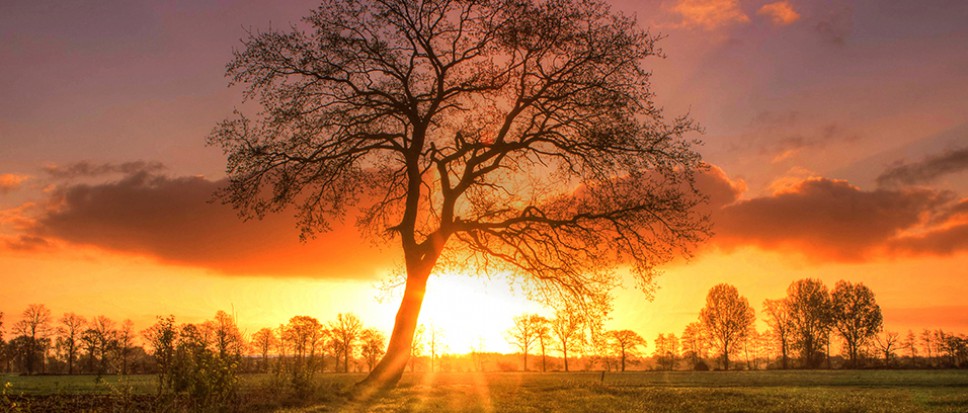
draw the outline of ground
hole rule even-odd
[[[291,402],[282,390],[276,392],[270,376],[242,376],[242,411],[271,411],[295,413],[328,412],[725,412],[968,412],[968,371],[863,371],[655,372],[602,373],[598,372],[564,373],[452,373],[405,375],[398,388],[382,396],[364,401],[350,399],[345,392],[361,375],[321,375],[315,382],[315,395],[305,402]],[[121,380],[109,377],[96,384],[94,377],[66,377],[50,376],[32,377],[4,376],[4,382],[8,382],[0,411],[18,411],[9,405],[16,402],[20,411],[49,411],[53,409],[96,411],[193,411],[183,403],[181,409],[157,409],[154,376],[144,376]]]

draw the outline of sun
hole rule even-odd
[[[428,329],[435,327],[441,334],[440,342],[444,345],[443,353],[452,353],[461,354],[473,351],[508,352],[516,351],[507,341],[505,332],[513,325],[514,317],[526,313],[546,313],[543,307],[526,299],[523,295],[512,292],[505,277],[473,277],[456,273],[445,273],[433,276],[429,281],[419,321]]]

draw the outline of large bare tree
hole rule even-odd
[[[458,264],[475,273],[506,271],[518,275],[538,297],[568,297],[582,304],[602,299],[615,280],[614,267],[626,263],[645,293],[651,292],[655,266],[685,252],[707,234],[707,221],[691,208],[702,200],[693,187],[693,174],[704,167],[687,134],[696,129],[688,118],[667,119],[654,103],[645,59],[658,55],[657,38],[599,0],[324,0],[319,8],[291,29],[249,33],[227,67],[227,75],[263,108],[254,120],[240,113],[220,123],[208,139],[226,152],[228,183],[221,196],[248,218],[293,208],[303,237],[311,237],[352,213],[369,233],[400,244],[406,276],[404,292],[386,354],[364,382],[381,387],[395,385],[406,365],[428,278],[439,263]]]

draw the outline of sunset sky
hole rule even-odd
[[[631,287],[617,291],[611,329],[634,329],[651,342],[658,333],[676,332],[695,319],[711,286],[731,282],[759,311],[765,298],[781,298],[791,281],[804,277],[821,278],[830,288],[839,279],[865,283],[876,293],[888,330],[938,328],[968,333],[968,48],[968,2],[957,0],[894,1],[876,0],[665,0],[616,0],[614,6],[662,35],[666,60],[651,60],[656,98],[670,116],[688,113],[704,127],[702,155],[713,167],[700,183],[710,196],[715,235],[691,260],[667,264],[652,303]],[[241,222],[231,208],[210,201],[224,176],[225,159],[218,148],[204,146],[208,132],[235,109],[254,113],[237,88],[228,88],[223,69],[247,29],[286,28],[314,7],[314,1],[182,1],[176,2],[7,0],[0,4],[0,242],[0,310],[8,327],[28,304],[45,303],[58,318],[64,312],[132,319],[140,331],[159,315],[174,314],[180,322],[202,321],[219,310],[234,311],[246,331],[279,325],[295,315],[310,315],[329,322],[339,312],[356,312],[366,324],[389,330],[400,298],[378,288],[398,264],[401,253],[396,245],[380,246],[358,237],[352,222],[302,245],[290,216],[276,215],[259,222]],[[483,280],[446,273],[430,282],[423,321],[441,326],[451,351],[462,353],[482,343],[489,350],[510,351],[502,335],[516,314],[541,308],[510,293],[502,279]]]

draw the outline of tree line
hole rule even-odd
[[[651,357],[646,357],[647,341],[631,330],[605,331],[573,309],[560,309],[551,319],[535,314],[520,315],[506,336],[522,355],[521,370],[532,369],[528,361],[529,354],[541,354],[540,371],[546,371],[549,349],[562,361],[564,371],[569,371],[569,354],[580,353],[585,369],[624,370],[631,364],[643,369],[676,370],[792,368],[968,368],[968,337],[939,329],[916,332],[910,329],[906,334],[884,330],[883,317],[873,291],[862,283],[837,282],[831,291],[818,279],[801,279],[790,284],[784,298],[764,300],[762,313],[767,329],[759,332],[756,327],[756,312],[733,285],[720,284],[711,288],[697,320],[688,324],[679,336],[674,333],[661,333],[654,339]],[[832,350],[838,348],[841,354],[834,354]]]

